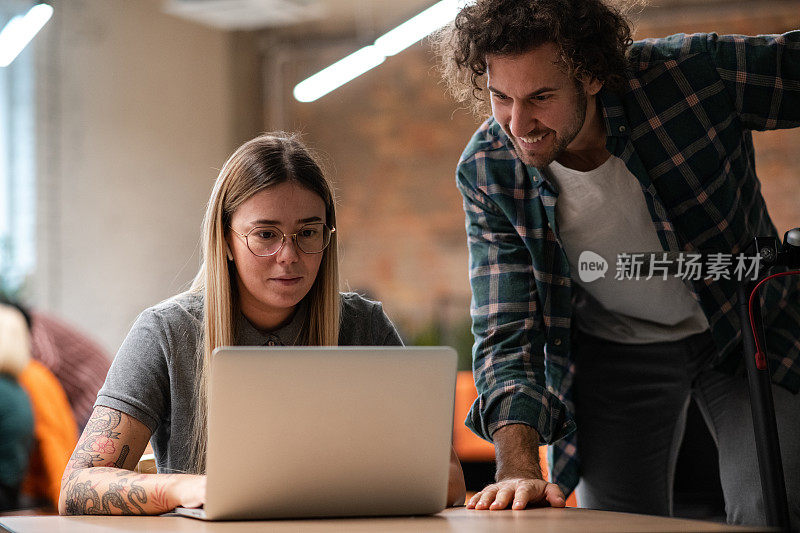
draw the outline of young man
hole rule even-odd
[[[690,398],[696,399],[719,449],[721,478],[729,522],[755,524],[765,522],[746,381],[742,373],[741,326],[736,314],[736,279],[694,279],[657,275],[649,279],[613,274],[618,254],[636,252],[722,252],[737,256],[757,236],[777,235],[759,190],[750,131],[800,126],[800,32],[758,37],[697,35],[633,42],[625,16],[598,0],[480,0],[464,8],[437,41],[445,75],[454,94],[463,101],[491,101],[492,116],[476,132],[460,159],[456,177],[466,212],[473,300],[474,374],[479,395],[466,422],[473,431],[496,444],[497,480],[467,503],[477,509],[523,508],[530,502],[543,501],[558,507],[577,485],[578,503],[585,507],[670,515],[674,470]],[[768,285],[765,309],[775,401],[793,524],[800,523],[800,292],[797,278],[783,277]],[[543,482],[537,459],[537,445],[551,444],[552,483]],[[601,268],[597,255],[611,265],[605,277],[577,275],[589,262]]]

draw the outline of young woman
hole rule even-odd
[[[177,506],[196,507],[204,503],[207,384],[212,350],[222,345],[400,345],[400,338],[379,304],[352,293],[339,293],[335,211],[332,187],[313,158],[295,136],[268,133],[244,144],[226,161],[213,188],[203,223],[203,263],[190,290],[142,312],[115,358],[88,423],[64,473],[59,504],[60,514],[160,514]],[[457,459],[452,451],[448,504],[464,502],[464,480]],[[153,444],[159,474],[132,473],[149,439]]]

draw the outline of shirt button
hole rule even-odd
[[[626,126],[622,125],[618,128],[620,133],[624,133],[626,130],[627,129]]]
[[[554,338],[553,344],[556,346],[560,346],[562,341],[561,340],[560,338],[556,338],[555,340]]]

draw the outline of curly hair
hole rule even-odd
[[[546,43],[555,43],[559,49],[561,61],[566,70],[579,79],[585,77],[596,78],[613,91],[623,88],[627,49],[632,42],[631,26],[622,10],[612,6],[602,0],[478,0],[460,10],[453,23],[432,37],[434,49],[439,57],[441,73],[451,93],[459,102],[472,104],[476,113],[480,114],[484,103],[481,79],[487,72],[486,56],[490,54],[509,55],[521,54]]]

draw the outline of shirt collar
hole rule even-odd
[[[602,87],[598,94],[601,110],[605,124],[608,137],[626,137],[630,135],[630,129],[620,97],[612,91]]]
[[[307,313],[308,304],[304,298],[298,305],[292,318],[288,323],[275,330],[267,332],[257,329],[239,310],[236,322],[236,345],[243,346],[256,346],[269,345],[292,346],[297,344]]]

